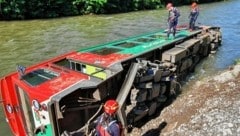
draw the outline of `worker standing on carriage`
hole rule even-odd
[[[198,17],[199,13],[199,8],[196,2],[193,2],[191,6],[191,11],[189,15],[189,30],[191,31],[195,29],[195,23]]]
[[[120,130],[120,126],[117,121],[116,119],[116,115],[115,115],[117,110],[118,110],[119,105],[118,104],[115,100],[108,100],[104,105],[104,112],[98,119],[96,128],[97,134],[97,136],[120,136],[121,131]]]
[[[169,12],[168,19],[168,28],[167,37],[169,38],[171,32],[173,33],[173,37],[175,38],[177,25],[178,23],[178,19],[180,15],[180,13],[176,7],[173,7],[172,3],[168,3],[166,7]]]

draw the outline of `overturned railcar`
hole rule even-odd
[[[102,103],[109,99],[116,99],[120,105],[117,115],[120,122],[125,130],[147,116],[152,116],[162,104],[168,100],[171,95],[176,93],[180,87],[179,82],[183,80],[189,73],[194,71],[194,69],[201,59],[216,51],[222,40],[220,28],[208,26],[199,26],[199,30],[189,31],[185,29],[178,29],[175,39],[166,37],[166,31],[162,30],[108,43],[77,51],[71,52],[29,67],[18,66],[18,71],[10,74],[1,79],[0,86],[3,106],[7,121],[14,135],[22,136],[29,135],[35,135],[39,136],[44,135],[52,135],[56,136],[63,135],[89,135],[93,128],[91,124],[102,112]]]

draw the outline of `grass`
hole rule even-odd
[[[240,64],[240,58],[235,60],[235,64]]]

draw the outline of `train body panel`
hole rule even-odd
[[[191,32],[184,29],[178,30],[175,39],[166,39],[166,32],[162,30],[100,45],[66,54],[27,68],[18,65],[18,71],[8,75],[1,79],[1,94],[6,118],[14,135],[24,136],[27,135],[65,135],[67,132],[71,134],[80,134],[85,135],[94,129],[91,124],[101,112],[102,103],[109,99],[116,99],[120,104],[120,108],[117,115],[124,129],[135,124],[146,116],[152,116],[157,110],[170,96],[175,94],[180,87],[179,82],[184,79],[189,72],[193,71],[198,62],[209,54],[215,52],[221,43],[221,32],[219,27],[210,27],[202,26],[196,30]]]

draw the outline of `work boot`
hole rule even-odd
[[[167,35],[165,39],[165,40],[169,40],[169,33],[167,33]]]
[[[173,39],[175,39],[176,31],[174,31],[173,34]]]

